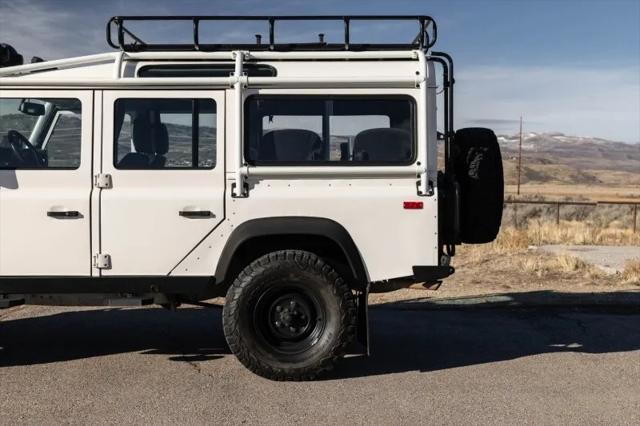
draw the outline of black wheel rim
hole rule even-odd
[[[304,352],[312,347],[317,343],[325,328],[326,311],[316,295],[307,288],[293,284],[275,285],[260,296],[254,308],[253,319],[254,327],[260,339],[270,350],[280,354],[286,354],[290,355]]]

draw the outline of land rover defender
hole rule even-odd
[[[117,16],[107,23],[107,42],[116,52],[22,65],[23,59],[11,46],[1,45],[0,92],[0,307],[22,304],[80,304],[87,300],[113,306],[155,303],[171,309],[183,304],[208,305],[207,300],[224,295],[223,328],[229,347],[244,365],[259,375],[276,380],[312,379],[332,367],[339,358],[355,347],[368,352],[367,298],[370,291],[383,291],[417,283],[436,283],[455,272],[450,263],[457,244],[491,242],[499,231],[503,199],[502,163],[496,138],[492,130],[477,128],[454,130],[454,68],[450,55],[432,50],[437,38],[436,22],[428,16]],[[375,21],[401,22],[415,26],[417,37],[402,43],[355,42],[353,27]],[[280,41],[278,31],[294,21],[337,22],[343,29],[339,41]],[[229,21],[262,23],[266,31],[239,43],[207,43],[202,35],[201,27]],[[132,27],[137,23],[187,22],[193,29],[186,43],[155,43],[138,35]],[[437,146],[443,147],[440,167]]]

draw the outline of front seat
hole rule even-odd
[[[163,168],[166,163],[166,159],[165,155],[167,154],[169,147],[169,142],[168,131],[166,125],[161,123],[157,123],[155,127],[155,133],[153,137],[153,146],[154,156],[151,160],[150,167],[153,168]]]
[[[304,129],[281,129],[267,132],[262,138],[259,148],[258,161],[307,161],[322,159],[322,141],[318,134],[312,131]]]
[[[132,129],[132,141],[136,152],[132,152],[125,155],[118,163],[118,168],[129,169],[162,168],[166,161],[165,155],[168,150],[168,131],[164,124],[157,122],[152,125],[145,117],[139,117],[133,120]]]
[[[411,141],[410,132],[404,129],[390,128],[375,128],[362,131],[356,135],[354,139],[353,156],[355,161],[393,162],[408,161],[411,157]]]

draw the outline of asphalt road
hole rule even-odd
[[[373,355],[369,358],[345,358],[336,372],[321,382],[281,383],[267,381],[246,371],[228,352],[221,329],[219,309],[182,308],[175,312],[158,309],[87,309],[28,307],[0,313],[0,424],[96,423],[279,424],[349,423],[368,424],[512,424],[516,423],[557,424],[640,424],[640,312],[576,311],[564,308],[549,310],[426,310],[417,304],[376,307],[371,310]]]

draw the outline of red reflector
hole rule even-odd
[[[423,202],[421,201],[404,201],[403,205],[404,209],[423,209]]]

